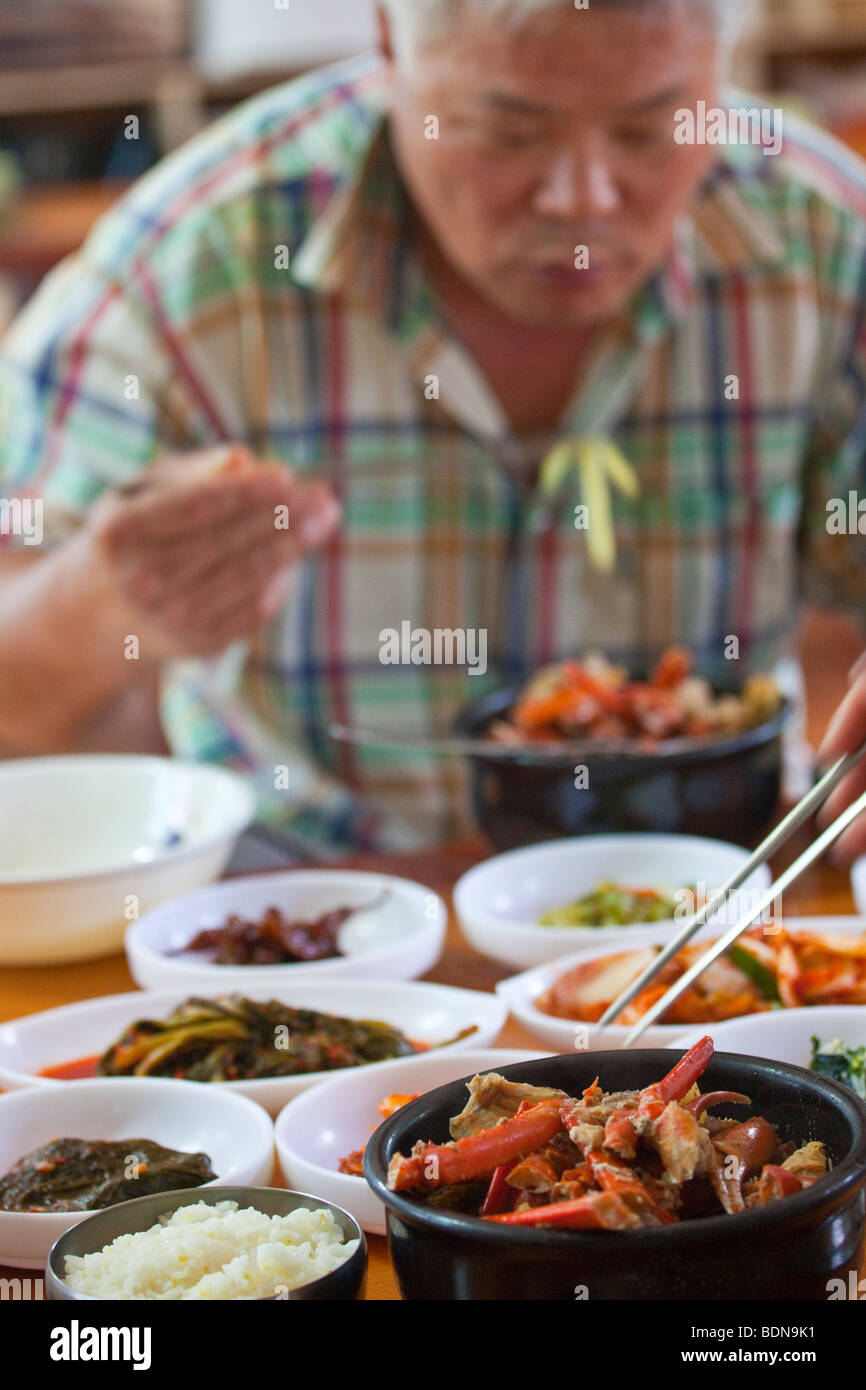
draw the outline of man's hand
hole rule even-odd
[[[294,564],[328,540],[339,519],[339,507],[326,485],[297,479],[285,467],[259,463],[246,449],[209,450],[156,464],[137,484],[101,497],[74,538],[45,555],[0,557],[0,748],[4,755],[68,751],[80,747],[140,690],[152,690],[161,663],[174,657],[216,655],[233,641],[248,636],[274,616],[285,596]],[[128,649],[131,635],[139,639],[134,654]]]
[[[82,563],[94,566],[122,630],[139,636],[142,659],[152,663],[179,656],[207,656],[250,634],[274,617],[289,587],[293,565],[328,540],[339,520],[339,507],[326,484],[299,480],[287,468],[258,462],[247,450],[237,448],[216,450],[161,463],[130,488],[106,495],[96,506],[76,542]]]
[[[848,679],[850,688],[833,718],[818,753],[819,764],[825,768],[866,741],[866,652],[851,669]],[[866,790],[866,758],[843,779],[826,801],[817,818],[819,826],[823,829]],[[840,867],[847,867],[860,855],[866,852],[866,815],[858,818],[837,841],[831,853],[832,860]]]

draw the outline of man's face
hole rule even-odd
[[[451,34],[431,36],[393,70],[391,130],[399,166],[414,203],[441,253],[469,284],[503,312],[522,322],[578,328],[614,316],[668,254],[674,221],[688,203],[713,156],[705,146],[675,144],[675,110],[716,101],[717,47],[710,23],[690,7],[674,3],[656,10],[630,6],[553,11],[515,30],[500,18],[466,13]],[[576,248],[588,247],[589,268],[576,268]],[[430,116],[438,118],[438,138],[427,138]]]

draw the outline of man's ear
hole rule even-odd
[[[392,66],[394,61],[394,47],[391,29],[391,20],[382,5],[375,5],[375,17],[377,44],[378,51],[385,62]]]

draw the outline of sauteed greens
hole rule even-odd
[[[99,1060],[98,1074],[106,1076],[141,1075],[177,1077],[204,1082],[223,1082],[295,1075],[359,1065],[412,1055],[425,1049],[385,1022],[345,1018],[288,1006],[277,1001],[254,1001],[237,994],[210,999],[190,997],[163,1020],[144,1019],[133,1022]]]

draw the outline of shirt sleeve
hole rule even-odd
[[[82,252],[61,264],[48,276],[8,331],[0,348],[0,496],[42,498],[45,544],[56,544],[72,533],[101,491],[128,482],[163,451],[199,444],[192,411],[154,316],[142,302],[134,279],[113,278],[87,244]]]
[[[805,467],[801,532],[802,548],[802,588],[805,597],[829,606],[844,608],[866,623],[866,253],[861,253],[855,261],[849,261],[848,278],[852,309],[846,317],[833,372],[820,389]]]

